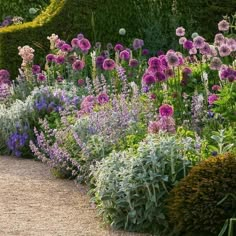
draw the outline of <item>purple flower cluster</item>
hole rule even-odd
[[[227,81],[232,82],[236,81],[236,70],[235,70],[232,68],[225,66],[221,66],[221,68],[219,72],[219,75],[222,80],[229,80]]]

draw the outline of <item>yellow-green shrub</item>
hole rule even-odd
[[[187,232],[205,232],[209,234],[217,235],[224,224],[225,220],[232,217],[236,211],[236,199],[233,197],[236,193],[236,153],[228,153],[220,156],[210,158],[196,166],[190,171],[189,175],[182,180],[180,182],[172,191],[168,201],[168,211],[169,219],[175,230],[182,235]]]

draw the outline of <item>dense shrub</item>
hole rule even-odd
[[[20,16],[24,18],[26,20],[31,20],[31,16],[32,17],[29,13],[29,9],[31,8],[40,9],[44,7],[49,4],[50,0],[10,0],[12,1],[6,0],[0,0],[0,7],[1,5],[0,12],[0,22],[4,17],[9,16]]]
[[[186,232],[204,232],[209,234],[217,235],[224,224],[225,220],[234,216],[236,212],[236,201],[235,197],[236,191],[236,154],[230,153],[216,157],[212,157],[201,163],[193,168],[192,169],[188,176],[183,179],[176,188],[174,188],[168,201],[169,216],[170,222],[174,225],[175,231],[179,232],[181,236]]]
[[[147,232],[155,233],[158,235],[168,229],[164,207],[166,198],[169,192],[173,187],[176,182],[184,176],[184,172],[190,163],[184,158],[186,152],[190,147],[184,148],[182,144],[184,141],[179,139],[175,136],[161,135],[153,135],[147,137],[147,139],[140,143],[136,152],[131,149],[123,152],[114,152],[109,156],[101,161],[94,173],[95,187],[94,191],[95,195],[94,199],[97,204],[100,211],[103,216],[105,221],[110,223],[114,228],[125,229],[130,231]]]

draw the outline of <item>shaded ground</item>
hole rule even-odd
[[[0,157],[0,236],[7,236],[15,235],[22,236],[101,236],[132,236],[138,236],[138,234],[127,233],[123,232],[115,232],[103,227],[101,221],[96,215],[96,210],[90,205],[88,196],[74,185],[73,181],[57,179],[51,175],[48,167],[42,163],[31,160],[23,159],[19,159],[11,157]]]

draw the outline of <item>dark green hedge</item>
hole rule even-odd
[[[50,0],[0,0],[0,21],[4,19],[7,16],[19,16],[23,17],[26,21],[30,20],[33,16],[32,17],[29,13],[29,9],[32,8],[43,8],[49,4],[50,2]]]

